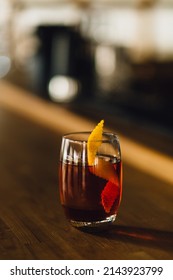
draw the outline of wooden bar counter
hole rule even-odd
[[[134,166],[125,160],[124,167],[123,197],[115,225],[108,232],[87,233],[71,227],[66,220],[59,201],[58,184],[58,161],[62,130],[58,125],[56,130],[43,119],[27,117],[21,110],[16,111],[10,102],[5,103],[5,97],[0,97],[0,259],[24,259],[72,259],[76,260],[83,259],[173,259],[173,188],[172,181],[160,178]],[[61,108],[56,119],[63,119]],[[36,111],[40,107],[30,108]],[[88,121],[87,128],[92,124]],[[165,172],[164,168],[159,172]],[[82,127],[85,129],[85,122]],[[0,94],[2,96],[2,86]]]

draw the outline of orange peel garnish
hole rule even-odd
[[[96,154],[98,149],[102,142],[102,136],[103,130],[104,120],[101,120],[93,130],[90,135],[88,139],[87,146],[88,159],[88,163],[91,167],[94,163]]]
[[[100,158],[99,157],[97,163],[93,166],[90,167],[90,172],[91,172],[97,176],[102,178],[108,181],[111,181],[113,184],[118,185],[119,185],[119,181],[118,177],[116,173],[116,170],[112,163],[109,161],[105,161],[104,159]]]
[[[118,198],[119,194],[119,190],[118,186],[113,183],[110,181],[108,181],[106,185],[101,194],[101,202],[103,206],[106,213],[109,213],[116,199]]]
[[[108,160],[108,161],[104,159],[97,157],[96,156],[98,149],[102,142],[102,140],[104,120],[101,120],[91,133],[88,139],[87,145],[87,149],[88,159],[89,169],[93,174],[106,180],[107,182],[101,194],[101,203],[106,213],[109,213],[115,201],[118,197],[120,193],[119,186],[119,180],[116,171],[115,165],[114,165]]]

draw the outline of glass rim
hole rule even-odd
[[[88,135],[88,136],[90,135],[92,131],[75,131],[77,132],[73,132],[64,134],[62,138],[69,141],[81,143],[86,143],[88,142],[88,138],[86,139],[79,139],[75,138],[73,139],[69,136],[84,134],[84,135]],[[92,142],[99,142],[101,141],[103,143],[109,143],[111,140],[113,138],[117,140],[119,143],[119,138],[117,134],[118,133],[113,132],[105,131],[101,134],[104,136],[110,137],[107,139],[102,139],[92,140]]]

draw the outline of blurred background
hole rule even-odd
[[[172,112],[173,96],[173,0],[0,0],[0,176],[1,180],[0,189],[0,257],[17,258],[60,258],[61,252],[65,258],[112,258],[116,257],[135,259],[172,259],[173,231],[173,144],[173,116]],[[105,127],[118,133],[121,145],[123,165],[123,197],[119,219],[119,233],[105,238],[81,234],[66,226],[57,198],[57,166],[62,133],[78,130],[91,130],[101,119],[105,119]]]
[[[28,89],[34,94],[49,101],[68,107],[83,114],[95,114],[100,111],[112,116],[116,115],[123,119],[130,119],[136,122],[144,122],[153,128],[172,133],[173,74],[173,0],[68,0],[0,0],[0,42],[1,72],[10,65],[10,70],[5,78],[9,81]]]

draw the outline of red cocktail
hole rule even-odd
[[[59,186],[61,203],[64,209],[66,217],[70,221],[72,225],[80,227],[85,226],[96,226],[104,224],[111,223],[115,220],[121,200],[122,190],[122,167],[120,153],[119,142],[117,136],[111,133],[103,133],[103,138],[92,165],[88,165],[87,145],[87,141],[89,133],[85,132],[83,133],[77,133],[64,136],[62,144],[61,153],[59,172]]]

